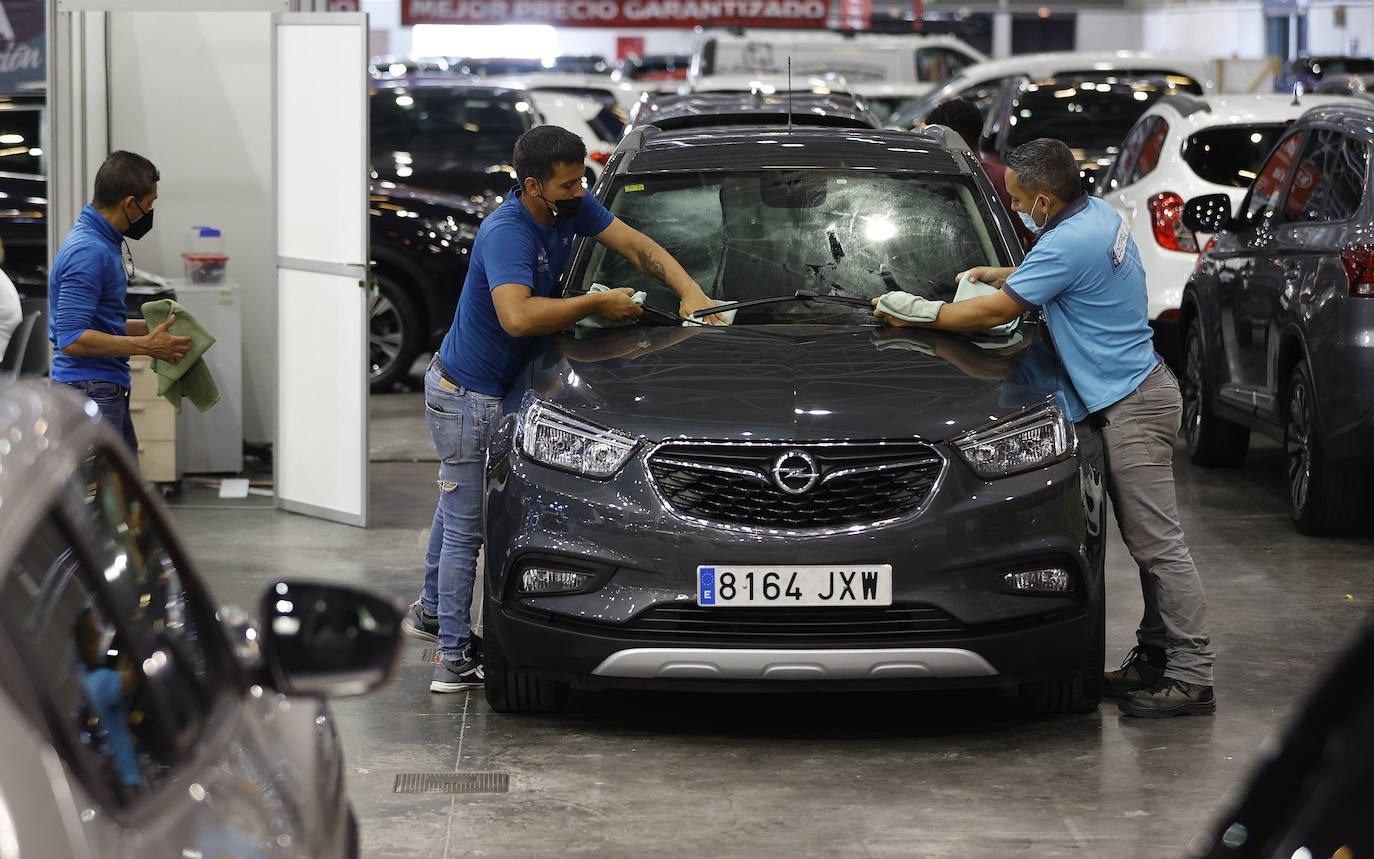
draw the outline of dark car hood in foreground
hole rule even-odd
[[[601,331],[577,338],[559,335],[533,366],[533,387],[540,395],[585,418],[655,440],[677,437],[733,439],[850,439],[901,438],[944,439],[1037,402],[1053,393],[1053,373],[1032,373],[1030,369],[1048,362],[1024,360],[1048,349],[1033,324],[1025,323],[1013,338],[983,339],[943,332],[856,326],[745,326],[717,329],[644,326]]]

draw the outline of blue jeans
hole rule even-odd
[[[113,425],[120,434],[132,453],[137,457],[138,443],[129,408],[129,389],[112,382],[97,380],[83,380],[63,383],[82,393],[96,404],[102,417]]]
[[[488,439],[501,411],[501,398],[470,391],[443,378],[437,353],[425,376],[426,414],[439,462],[439,499],[434,516],[426,555],[424,587],[420,599],[422,609],[439,615],[438,656],[461,659],[471,637],[471,607],[476,574],[476,558],[483,542],[483,472]]]

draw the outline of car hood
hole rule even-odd
[[[1026,361],[1029,355],[1049,349],[1033,323],[1023,323],[1014,336],[995,339],[943,332],[857,326],[743,326],[724,328],[635,327],[553,338],[548,349],[531,365],[530,384],[539,396],[586,419],[654,440],[678,438],[815,440],[900,437],[939,441],[1044,400],[1055,393],[1054,360]]]

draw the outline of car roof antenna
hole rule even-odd
[[[792,128],[792,85],[791,58],[789,54],[787,64],[787,110],[788,124],[787,129],[790,134]]]

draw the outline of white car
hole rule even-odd
[[[624,122],[620,119],[615,120],[615,127],[611,128],[605,118],[607,110],[600,102],[590,98],[536,90],[530,94],[539,111],[547,122],[572,132],[582,138],[587,148],[587,181],[588,187],[596,181],[619,141]]]
[[[483,82],[497,84],[517,83],[536,93],[553,92],[597,99],[607,106],[619,108],[622,123],[646,88],[633,81],[614,80],[605,75],[552,72],[537,72],[495,76],[482,77]]]
[[[701,79],[722,75],[786,76],[790,57],[792,75],[802,77],[841,74],[853,88],[873,84],[907,85],[923,92],[958,74],[965,67],[985,61],[986,57],[963,41],[947,35],[846,33],[823,30],[722,30],[712,29],[701,32],[695,40],[688,79],[696,90]]]
[[[1296,104],[1292,95],[1269,94],[1201,97],[1178,95],[1163,97],[1149,107],[1126,135],[1116,159],[1100,179],[1097,193],[1121,214],[1139,250],[1147,277],[1149,313],[1157,350],[1174,366],[1179,366],[1181,347],[1177,323],[1183,289],[1193,272],[1207,237],[1194,234],[1181,221],[1185,201],[1203,194],[1226,193],[1234,205],[1242,199],[1260,167],[1285,128],[1313,105],[1363,102],[1349,96],[1307,95]]]
[[[1200,95],[1214,91],[1216,87],[1215,63],[1196,55],[1166,54],[1138,51],[1119,50],[1099,52],[1049,52],[1026,54],[984,62],[964,68],[957,77],[898,107],[888,119],[889,127],[915,128],[937,105],[958,97],[971,102],[984,112],[1005,84],[1026,76],[1032,80],[1118,70],[1124,75],[1169,76],[1181,78],[1175,84],[1178,89]]]

